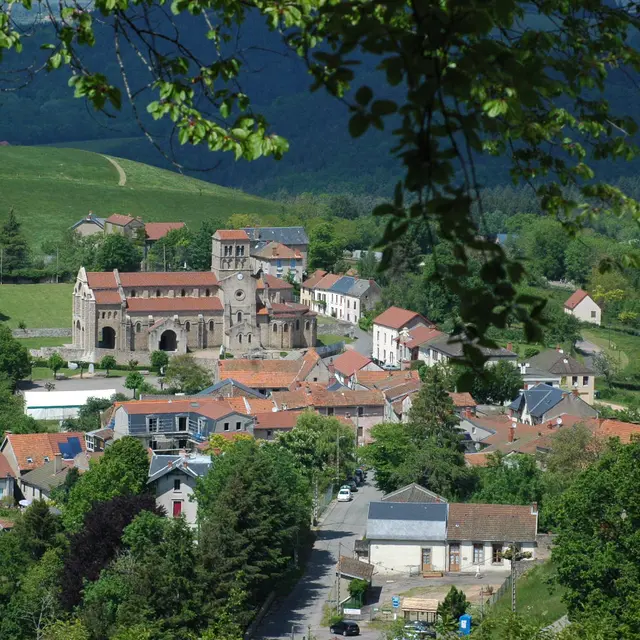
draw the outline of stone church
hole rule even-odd
[[[250,239],[244,230],[218,230],[212,237],[212,272],[87,272],[83,267],[79,271],[73,293],[73,348],[83,352],[81,358],[94,361],[108,353],[131,358],[138,352],[151,352],[158,350],[181,353],[203,349],[225,349],[238,354],[258,349],[285,350],[315,346],[317,332],[316,315],[304,305],[293,303],[293,285],[276,277],[251,269]]]

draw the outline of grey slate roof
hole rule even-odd
[[[430,491],[415,482],[386,495],[382,499],[383,502],[405,503],[447,503],[448,501],[443,497]]]
[[[356,282],[356,278],[349,276],[343,276],[332,285],[328,290],[332,292],[343,294],[348,294],[350,290]]]
[[[33,470],[28,472],[21,476],[21,481],[28,485],[42,490],[47,494],[53,489],[63,484],[70,468],[70,464],[65,464],[60,460],[52,460]],[[56,465],[58,466],[57,472],[54,472]]]
[[[89,215],[81,219],[69,228],[74,229],[81,225],[82,223],[87,222],[92,222],[104,230],[105,218],[95,216],[94,214],[90,213]]]
[[[207,474],[212,465],[210,456],[200,455],[184,457],[179,455],[154,455],[151,460],[149,470],[147,484],[156,481],[167,473],[178,469],[192,477],[201,477]]]
[[[445,335],[432,339],[425,343],[430,347],[436,349],[451,358],[460,358],[464,355],[462,342],[449,342],[450,338],[456,339],[452,336]],[[517,354],[501,347],[495,348],[479,347],[482,354],[486,357],[496,358],[517,359]]]
[[[541,417],[560,402],[564,395],[562,390],[543,383],[541,383],[530,389],[524,391],[524,398],[529,412],[532,416],[537,418]]]
[[[346,556],[340,556],[340,560],[337,566],[337,573],[343,576],[365,580],[371,582],[375,567],[371,564]]]
[[[366,534],[368,539],[409,540],[446,540],[446,525],[448,504],[444,503],[405,503],[383,502],[370,502]]]
[[[266,396],[258,391],[247,386],[231,378],[227,378],[219,382],[204,389],[195,395],[202,396],[210,395],[215,392],[218,391],[228,385],[231,385],[241,390],[251,396],[262,399],[266,398]]]
[[[594,370],[567,354],[552,349],[548,349],[538,354],[529,360],[531,366],[546,372],[562,375],[594,375]]]
[[[309,241],[308,237],[303,227],[300,226],[296,227],[273,227],[243,228],[248,235],[251,241],[258,241],[266,243],[272,241],[278,242],[287,246],[294,245],[308,245]]]

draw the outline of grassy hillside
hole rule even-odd
[[[71,324],[73,282],[63,284],[46,284],[4,285],[0,286],[0,321],[4,321],[14,330],[21,321],[25,323],[27,328],[69,328]],[[28,347],[46,346],[46,339],[38,339],[39,345],[25,343]]]
[[[7,147],[0,147],[0,221],[11,206],[15,209],[33,247],[42,240],[67,228],[90,211],[105,217],[115,212],[138,215],[147,221],[183,221],[194,228],[206,219],[222,226],[231,214],[246,213],[260,216],[268,224],[283,210],[279,204],[227,188],[128,160],[115,159],[126,174],[126,185],[118,186],[118,171],[106,158],[98,154],[80,150],[45,147]]]

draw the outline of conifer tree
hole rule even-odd
[[[10,209],[8,217],[6,221],[2,226],[0,233],[0,248],[2,251],[2,269],[4,273],[10,273],[19,269],[26,268],[29,264],[29,254],[27,241],[22,232],[20,223],[17,218],[13,209]]]

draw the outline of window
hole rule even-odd
[[[242,422],[238,421],[236,423],[236,431],[242,430]]]
[[[176,423],[178,431],[186,431],[187,429],[187,424],[188,420],[187,416],[177,416],[176,419]]]
[[[173,503],[173,507],[172,514],[174,518],[180,517],[180,516],[182,512],[182,502],[180,501],[174,501]]]
[[[358,417],[363,417],[364,415],[364,407],[358,407],[357,409],[357,413]]]
[[[49,456],[44,456],[44,462],[46,463],[50,461],[50,460]]]
[[[130,295],[130,297],[136,297],[136,290],[131,290]]]
[[[148,417],[147,420],[147,424],[148,430],[150,433],[159,431],[158,430],[158,418],[156,417]]]
[[[378,329],[377,334],[377,340],[379,343],[380,339],[380,332]]]
[[[185,324],[185,329],[188,333],[191,329],[191,325],[190,322],[187,321]]]
[[[206,289],[205,292],[205,296],[208,297],[210,296],[210,289]]]
[[[233,254],[233,250],[232,246],[225,246],[224,249],[224,255],[227,256],[232,256]]]
[[[503,547],[502,543],[493,543],[492,546],[492,564],[503,564],[503,550],[502,552]]]
[[[106,314],[103,310],[102,315],[102,319],[105,319]]]
[[[591,312],[591,318],[596,318],[596,312],[597,311],[593,310]]]
[[[572,376],[572,386],[577,386],[578,382],[578,376]]]
[[[150,448],[153,450],[157,450],[158,446],[157,445],[157,441],[153,440],[150,440],[149,444],[149,448]]]
[[[328,407],[327,410],[327,415],[329,416],[333,416],[334,414],[334,408],[332,407]]]
[[[296,261],[293,257],[290,261],[290,267],[291,269],[295,269],[296,265]]]
[[[27,462],[28,464],[32,464],[33,462],[33,458],[31,457],[27,457]]]
[[[158,288],[156,291],[156,297],[160,297],[161,296],[161,292]]]
[[[209,321],[209,331],[212,332],[214,331],[214,323],[211,319],[211,321]]]
[[[305,330],[307,330],[307,332],[310,328],[310,322],[308,321],[306,321],[305,326]]]
[[[201,434],[205,432],[206,430],[206,420],[203,418],[199,418],[198,421],[198,433]]]
[[[347,309],[350,309],[350,301],[351,300],[347,299]]]
[[[484,564],[484,544],[473,544],[473,565],[480,565]]]
[[[286,322],[283,326],[283,332],[287,333],[289,329],[287,324]]]
[[[140,333],[141,331],[141,323],[138,322],[136,325],[136,333]]]
[[[583,386],[587,386],[589,383],[589,376],[583,376],[582,380],[582,384]]]
[[[282,266],[282,261],[279,259],[278,260],[277,258],[276,265],[279,270]]]
[[[229,422],[225,422],[224,425],[224,431],[229,431],[229,424],[230,424]]]
[[[237,318],[237,322],[240,323],[242,322],[242,312],[238,311],[236,315]]]
[[[272,430],[267,430],[267,438],[270,438],[272,435]]]
[[[242,338],[243,338],[242,334],[238,334],[238,343],[241,344],[242,344]]]
[[[300,322],[298,318],[296,321],[296,330],[299,330],[300,326]]]
[[[107,314],[107,318],[109,319],[111,318],[111,314],[110,310]]]
[[[175,491],[179,492],[181,489],[181,480],[179,479],[174,479],[174,491]]]
[[[181,449],[186,449],[187,445],[187,441],[186,439],[182,439],[178,441],[178,447]]]
[[[252,335],[250,334],[248,334],[247,337],[248,344],[251,344],[252,340]]]
[[[240,245],[239,245],[237,246],[236,247],[236,256],[243,256],[244,254],[244,246]]]
[[[275,323],[273,326],[273,332],[276,333],[277,333],[277,326]]]
[[[185,289],[182,289],[181,292],[181,297],[185,297],[186,296],[186,292]]]

